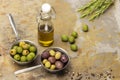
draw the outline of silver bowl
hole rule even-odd
[[[57,69],[53,70],[46,68],[42,62],[42,57],[40,55],[40,59],[41,65],[42,67],[49,72],[54,73],[59,72],[65,69],[68,65],[70,61],[70,57],[68,55],[67,51],[59,47],[51,47],[53,48],[48,48],[42,52],[48,51],[52,49],[53,50],[59,51],[63,54],[65,54],[68,59],[67,63],[66,63],[62,69]],[[42,54],[41,53],[41,55],[42,55]]]
[[[14,59],[12,55],[10,55],[10,51],[13,47],[14,46],[19,44],[19,42],[23,41],[30,44],[31,45],[35,46],[37,50],[38,50],[36,45],[31,41],[27,40],[19,40],[15,42],[14,42],[10,48],[9,51],[10,58],[15,62],[20,65],[26,65],[32,62],[36,59],[38,55],[38,51],[36,51],[36,55],[33,60],[26,62],[21,62]]]
[[[27,40],[21,40],[18,34],[14,20],[11,14],[6,15],[8,16],[11,26],[15,34],[16,38],[16,42],[14,42],[12,46],[11,46],[9,51],[11,50],[13,46],[17,45],[19,42],[23,41],[30,44],[31,45],[35,46],[36,48],[38,50],[36,45],[31,41]],[[9,54],[12,60],[17,63],[21,65],[25,65],[31,63],[35,58],[36,60],[36,58],[38,54],[38,52],[36,50],[36,55],[33,60],[26,62],[21,62],[14,59],[13,58],[10,54],[10,52]]]

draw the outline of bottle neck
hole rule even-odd
[[[48,14],[44,13],[42,14],[41,15],[41,21],[39,27],[43,27],[44,25],[44,28],[43,28],[45,32],[49,32],[50,30],[50,26],[52,28],[51,16]]]
[[[41,20],[48,21],[52,20],[51,19],[51,15],[48,13],[41,13]]]

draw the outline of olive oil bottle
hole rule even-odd
[[[47,3],[44,3],[42,6],[42,8],[40,14],[38,18],[39,18],[38,21],[38,42],[43,46],[50,46],[54,41],[54,30],[53,25],[51,20],[52,18],[51,6]]]
[[[40,27],[38,27],[38,39],[39,43],[43,46],[49,46],[53,43],[54,39],[54,28],[53,30],[52,26],[48,26],[48,31],[46,31],[44,30],[45,26],[46,25],[40,25]]]

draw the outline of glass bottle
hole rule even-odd
[[[44,3],[41,8],[41,13],[40,11],[38,18],[37,16],[38,22],[38,42],[43,46],[50,46],[54,41],[54,28],[51,20],[54,16],[55,19],[55,11],[51,9],[54,9],[49,5],[51,4],[45,3]]]

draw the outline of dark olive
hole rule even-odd
[[[64,54],[63,53],[60,60],[64,63],[66,63],[68,61],[68,57]]]
[[[48,61],[51,61],[49,62],[53,64],[54,63],[55,63],[56,60],[55,57],[50,57],[49,56]]]
[[[62,69],[64,65],[61,61],[57,61],[56,60],[55,65],[57,69]]]
[[[41,56],[42,58],[46,59],[50,56],[49,52],[46,51],[42,53]]]

